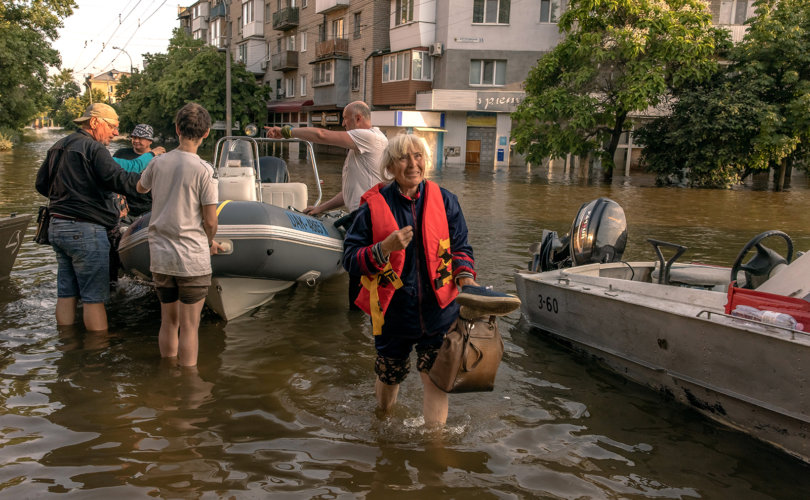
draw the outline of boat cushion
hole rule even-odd
[[[291,182],[293,183],[270,183],[262,184],[261,190],[262,194],[262,202],[281,207],[286,209],[292,207],[302,212],[307,206],[307,185],[304,183]]]
[[[708,288],[713,288],[722,291],[726,290],[730,282],[730,268],[707,266],[696,264],[681,265],[675,264],[670,268],[670,284],[678,284]],[[652,274],[652,278],[653,282],[657,282],[659,275],[660,269],[658,264]]]
[[[240,175],[238,176],[223,176],[218,179],[218,192],[220,201],[230,200],[237,201],[257,201],[256,190],[255,177],[248,175]],[[232,167],[228,170],[234,170]]]

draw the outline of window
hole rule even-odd
[[[332,64],[332,60],[318,63],[314,65],[314,71],[313,86],[318,85],[332,84],[334,82],[333,77]]]
[[[210,44],[218,48],[220,47],[222,42],[220,32],[220,25],[219,21],[213,21],[210,26],[211,28],[209,33],[210,35]]]
[[[300,43],[300,51],[302,52],[306,52],[307,48],[307,32],[303,31],[304,32],[299,33]]]
[[[308,5],[308,0],[301,0],[301,6],[302,8],[306,8]]]
[[[396,0],[394,16],[395,26],[411,22],[413,21],[414,0]]]
[[[278,38],[276,41],[276,53],[280,53],[282,49],[281,50],[282,44],[282,38]]]
[[[355,14],[354,12],[354,32],[353,34],[355,39],[357,39],[361,37],[361,14],[360,12],[356,12]]]
[[[394,54],[383,57],[383,69],[382,82],[387,82],[400,81],[409,79],[410,57],[410,52],[401,52],[403,53]]]
[[[246,0],[242,5],[242,11],[241,22],[243,27],[250,23],[254,22],[254,0]]]
[[[351,90],[360,90],[360,65],[356,65],[352,66],[351,81]]]
[[[555,23],[559,20],[560,10],[560,0],[541,0],[540,5],[540,23]]]
[[[242,44],[238,46],[239,57],[239,61],[243,63],[246,63],[247,59],[247,44]]]
[[[326,41],[326,23],[318,25],[318,41],[321,42]]]
[[[282,80],[277,78],[276,83],[276,90],[277,98],[283,98]]]
[[[307,76],[305,75],[301,75],[300,78],[300,91],[299,95],[302,96],[306,96],[307,90]]]
[[[332,39],[341,39],[345,38],[344,26],[344,22],[343,18],[332,20]]]
[[[291,35],[287,37],[286,38],[286,50],[289,51],[295,51],[295,35]]]
[[[469,81],[470,85],[500,86],[505,84],[506,61],[502,60],[472,60],[470,67],[470,76]]]
[[[752,16],[755,10],[753,6],[754,0],[721,0],[720,5],[719,18],[718,24],[727,25],[740,25],[744,24],[748,17]]]
[[[511,0],[474,0],[473,9],[473,23],[492,23],[509,24],[510,4]]]
[[[417,80],[428,81],[432,80],[432,60],[429,56],[428,52],[424,51],[413,51],[412,56],[412,80]]]
[[[285,97],[294,97],[295,95],[295,80],[294,76],[289,78],[285,78]]]

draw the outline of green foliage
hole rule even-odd
[[[153,126],[156,133],[166,139],[175,137],[174,116],[177,110],[189,101],[197,102],[208,110],[213,120],[225,120],[225,54],[198,40],[193,40],[180,30],[175,30],[166,54],[145,54],[144,70],[129,77],[124,77],[117,88],[117,97],[120,101],[121,130],[131,130],[137,123],[147,123]],[[233,63],[231,67],[233,120],[243,123],[253,122],[263,126],[266,116],[266,103],[270,93],[269,86],[257,84],[255,76],[240,63]]]
[[[632,0],[572,0],[558,24],[565,37],[552,51],[542,57],[531,71],[525,83],[526,97],[512,117],[515,122],[513,133],[517,151],[526,155],[528,162],[539,163],[546,157],[562,157],[569,153],[580,155],[595,153],[601,157],[608,176],[613,169],[613,157],[622,132],[630,128],[629,115],[659,105],[663,99],[685,87],[705,80],[715,73],[717,54],[728,47],[728,33],[711,26],[711,16],[704,3],[698,0],[663,0],[655,2]]]
[[[803,0],[760,0],[757,4],[757,14],[749,23],[748,35],[730,53],[732,64],[720,75],[704,87],[694,88],[682,93],[670,116],[659,118],[636,133],[636,140],[645,146],[643,158],[647,168],[657,174],[659,182],[684,182],[692,186],[723,187],[736,183],[749,172],[768,169],[786,162],[806,169],[807,142],[810,137],[810,4]]]
[[[732,80],[720,74],[712,83],[683,92],[672,109],[672,114],[655,120],[634,132],[634,141],[643,145],[642,160],[647,170],[655,173],[660,184],[675,183],[698,187],[716,188],[727,187],[739,181],[748,168],[755,152],[749,138],[758,133],[759,128],[765,117],[772,115],[772,110],[756,98],[756,82]]]
[[[62,69],[61,72],[51,75],[48,84],[48,93],[51,100],[51,110],[59,110],[64,104],[67,99],[76,97],[81,94],[81,88],[74,78],[73,69]]]
[[[51,101],[46,90],[48,81],[47,72],[49,67],[55,67],[60,64],[59,53],[50,46],[50,40],[55,39],[58,34],[57,29],[62,26],[62,19],[70,15],[75,5],[74,0],[38,0],[33,2],[22,0],[4,0],[0,5],[0,126],[20,129],[40,112],[48,108]]]

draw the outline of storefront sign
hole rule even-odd
[[[484,40],[483,37],[456,37],[455,36],[454,41],[460,43],[483,43]]]
[[[525,94],[521,92],[477,92],[477,102],[476,109],[484,111],[495,111],[514,112],[522,100]]]

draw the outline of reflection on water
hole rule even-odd
[[[787,457],[569,353],[527,328],[515,314],[501,320],[506,350],[493,393],[452,395],[447,429],[438,435],[421,428],[421,386],[415,372],[404,382],[399,403],[390,417],[380,420],[374,416],[372,335],[364,315],[345,310],[345,275],[312,288],[296,285],[250,316],[226,323],[207,313],[201,325],[199,367],[192,371],[161,362],[158,353],[159,304],[148,286],[126,278],[110,305],[109,334],[86,333],[81,327],[56,329],[53,319],[56,265],[50,249],[33,244],[31,227],[10,280],[0,290],[0,492],[26,498],[69,492],[82,495],[140,497],[332,497],[526,498],[795,498],[810,488],[809,468]],[[628,259],[651,259],[647,236],[688,245],[684,259],[729,265],[746,241],[765,229],[781,229],[793,236],[797,249],[810,249],[809,192],[805,179],[797,177],[790,192],[660,189],[644,178],[616,179],[608,187],[574,172],[519,168],[496,170],[472,167],[431,172],[433,178],[458,195],[469,224],[481,282],[514,291],[512,271],[528,261],[527,247],[546,228],[565,233],[581,204],[599,196],[608,196],[624,206],[629,226]],[[36,168],[56,135],[48,135],[10,153],[0,153],[0,212],[34,213],[41,200],[32,187]],[[340,158],[321,160],[325,200],[334,195],[340,183]],[[291,161],[291,176],[307,170],[300,162]]]

